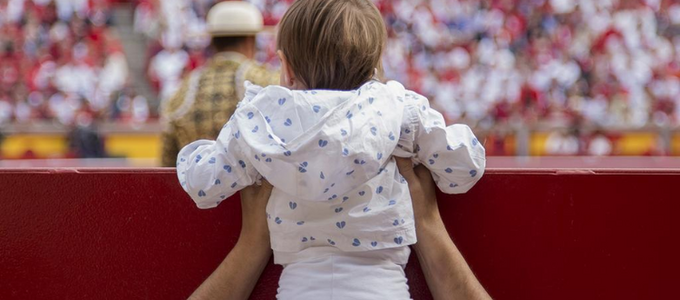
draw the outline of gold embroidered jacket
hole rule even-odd
[[[178,91],[161,106],[161,117],[164,123],[164,129],[161,136],[162,150],[161,164],[165,167],[175,167],[178,152],[184,146],[198,139],[216,139],[221,129],[228,120],[235,110],[237,104],[243,97],[245,92],[243,85],[246,80],[258,85],[265,86],[278,83],[279,75],[237,53],[231,52],[224,52],[214,56],[203,67],[193,71],[183,82]]]

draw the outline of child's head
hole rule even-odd
[[[370,0],[296,0],[285,14],[279,24],[278,47],[282,63],[281,85],[296,88],[346,90],[356,89],[373,78],[376,70],[381,70],[381,57],[386,41],[386,29],[379,11]]]

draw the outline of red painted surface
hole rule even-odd
[[[475,188],[466,195],[440,197],[440,204],[449,231],[482,283],[495,299],[669,299],[676,298],[675,285],[680,267],[678,235],[680,228],[680,198],[677,191],[680,186],[680,171],[625,170],[621,171],[489,170]],[[233,198],[214,210],[198,210],[180,188],[171,169],[111,170],[34,169],[30,170],[0,170],[0,299],[185,299],[219,263],[234,245],[240,229],[240,202]],[[270,264],[255,290],[252,299],[274,299],[280,268]],[[413,261],[407,267],[414,299],[430,299],[417,263]]]

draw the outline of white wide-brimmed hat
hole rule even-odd
[[[221,36],[252,36],[263,30],[263,17],[261,12],[253,5],[247,2],[239,1],[226,1],[218,3],[212,7],[208,13],[207,18],[208,31],[210,35],[214,37]]]

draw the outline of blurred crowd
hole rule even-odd
[[[65,125],[88,124],[94,119],[126,121],[135,117],[145,119],[148,114],[147,100],[138,98],[136,113],[133,108],[136,96],[129,86],[129,74],[121,42],[115,31],[112,19],[111,0],[0,0],[0,125],[10,122],[23,123],[39,120],[51,121]]]
[[[374,0],[385,18],[389,39],[384,58],[385,78],[399,80],[410,88],[430,97],[437,108],[444,112],[449,121],[466,122],[484,130],[498,127],[537,125],[611,127],[680,126],[680,44],[680,2],[669,0],[400,0]],[[203,63],[209,41],[205,34],[205,15],[214,0],[142,0],[136,10],[136,28],[158,42],[150,51],[149,75],[158,85],[162,98],[170,95],[184,73]],[[292,1],[250,0],[264,12],[266,24],[275,26]],[[260,37],[258,60],[276,65],[273,32]]]
[[[554,126],[567,129],[554,132],[547,142],[547,152],[557,154],[611,153],[612,128],[635,128],[649,126],[676,128],[680,125],[680,1],[666,0],[373,0],[384,16],[389,38],[383,61],[385,79],[397,79],[409,88],[429,97],[435,107],[444,113],[449,122],[464,122],[488,133],[487,144],[492,153],[506,153],[506,137],[514,134],[513,128],[544,128]],[[140,124],[155,116],[145,99],[131,87],[129,71],[113,21],[113,0],[0,0],[0,123],[45,120],[69,125],[99,119]],[[134,0],[134,30],[148,38],[147,75],[159,98],[164,99],[173,94],[185,74],[203,64],[210,53],[205,17],[215,0]],[[263,11],[268,31],[258,36],[258,60],[277,68],[274,28],[293,0],[248,0]]]

